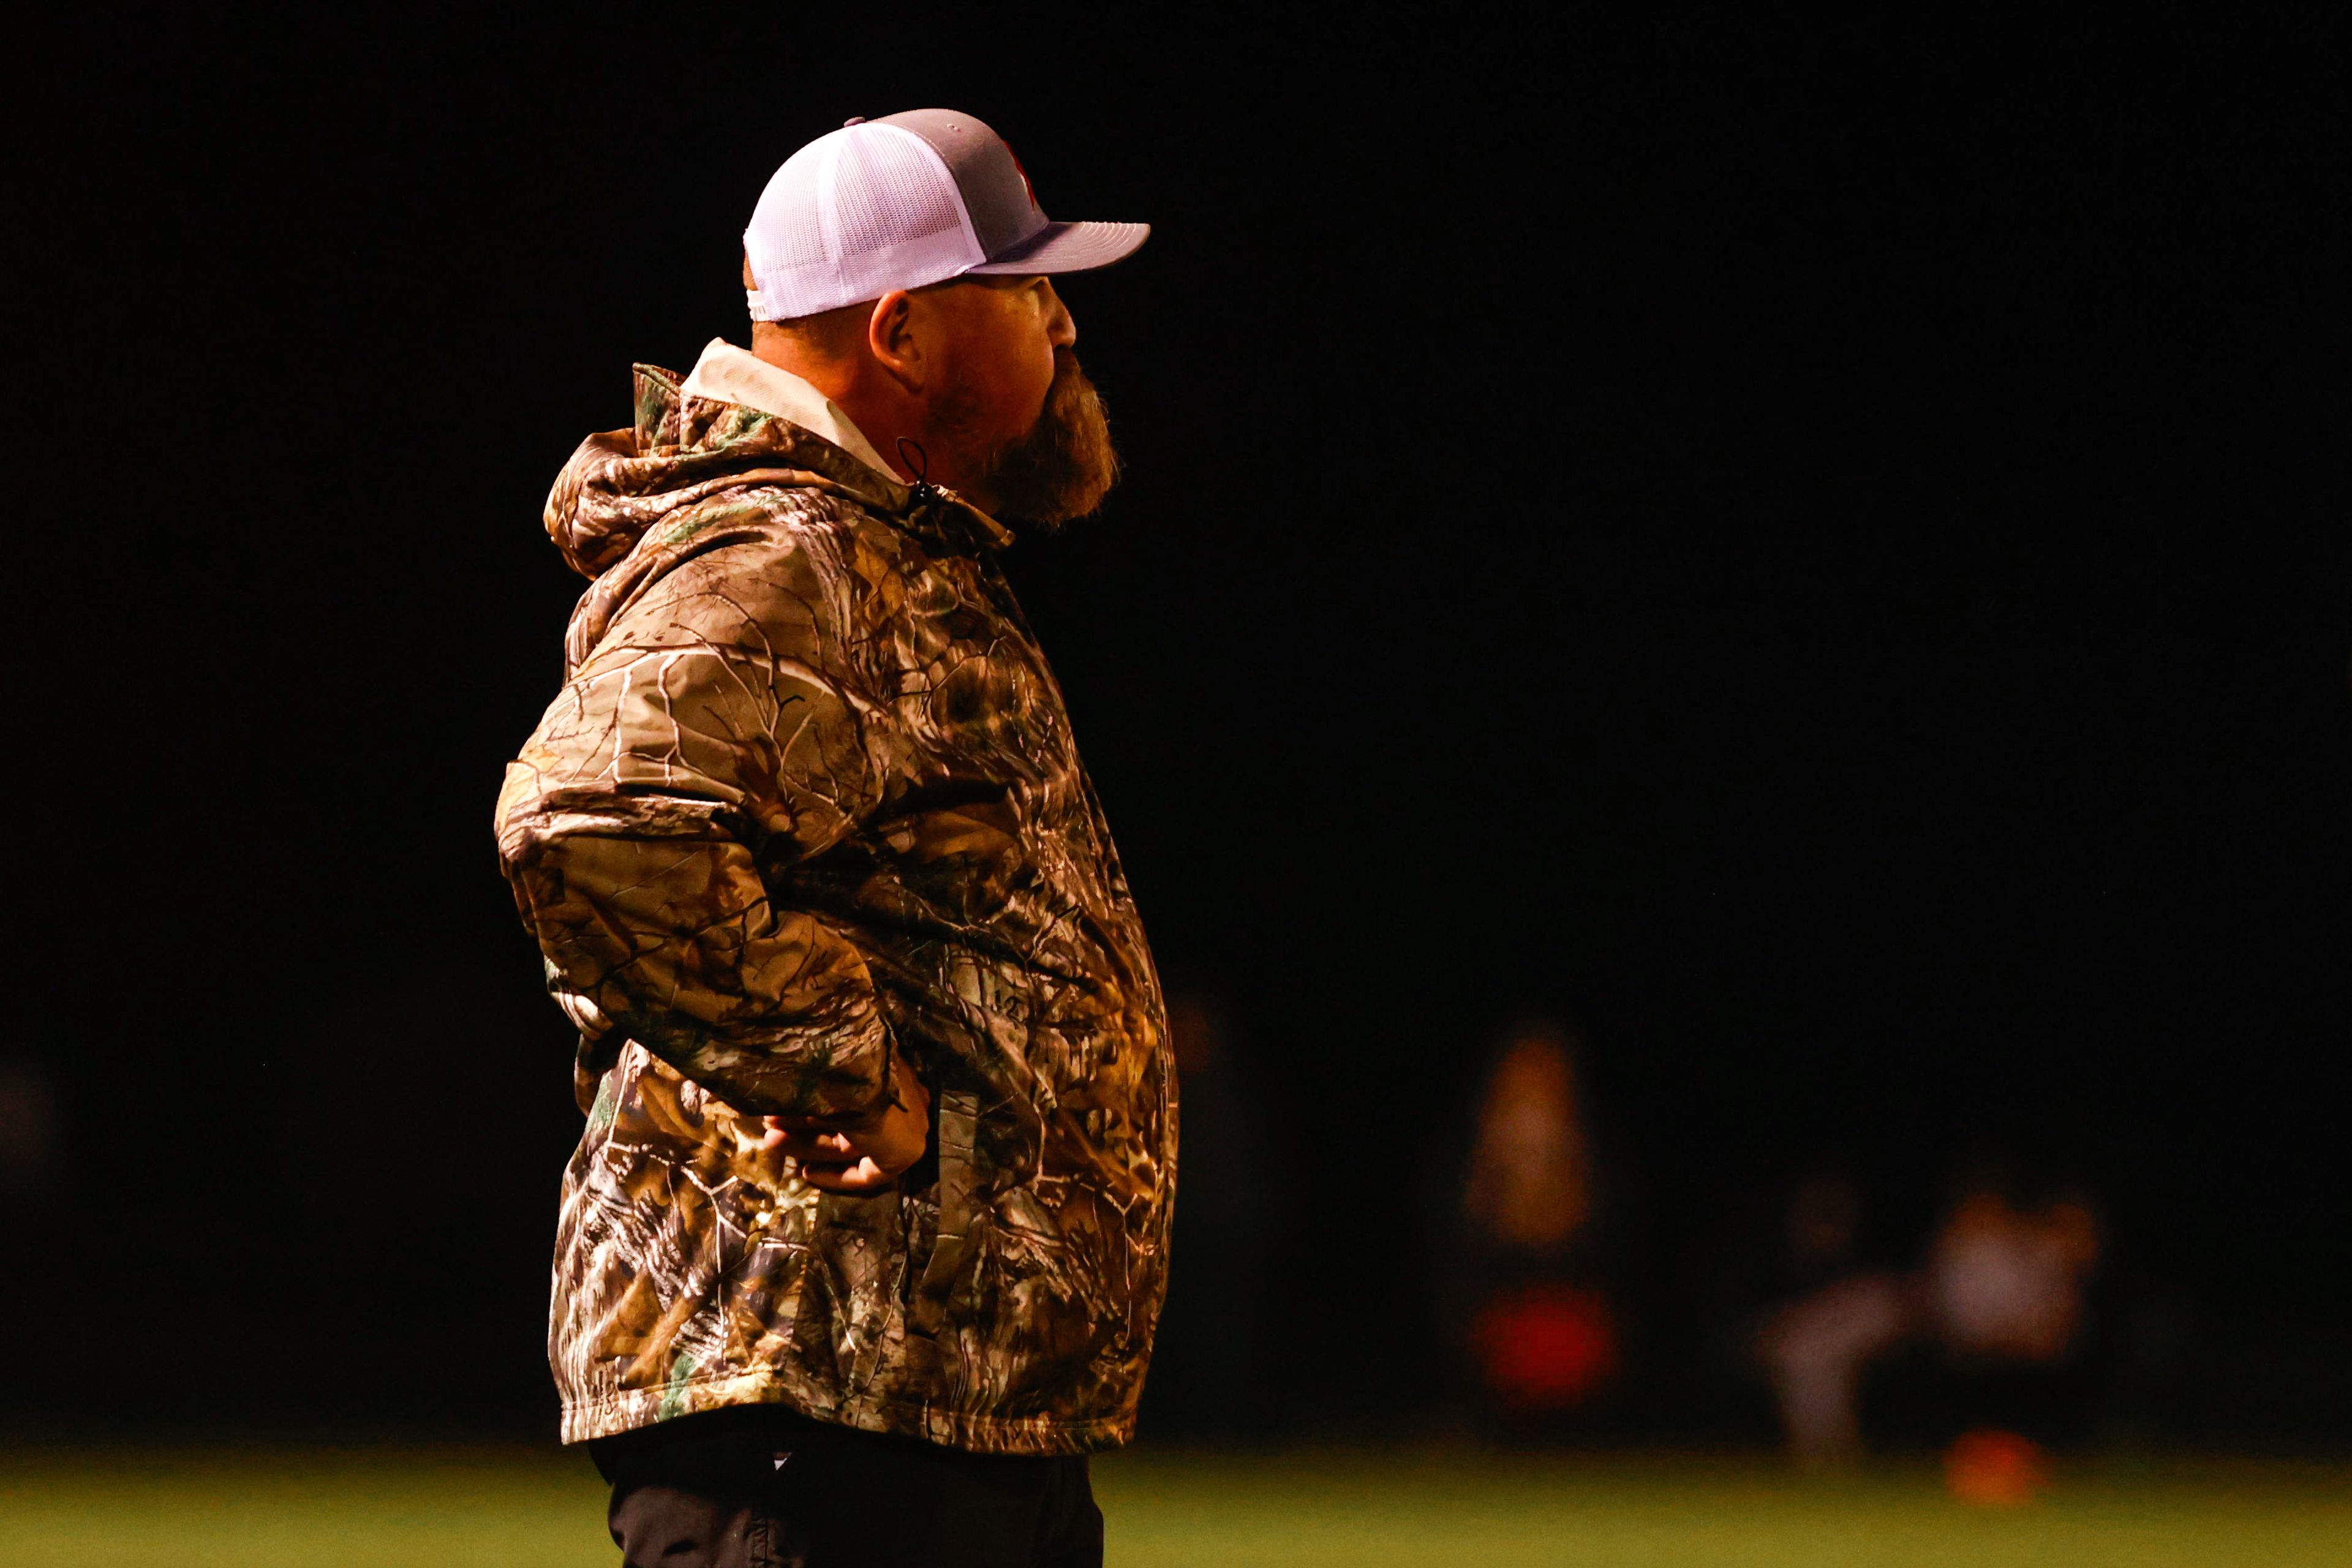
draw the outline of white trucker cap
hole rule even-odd
[[[966,275],[1059,273],[1104,267],[1135,251],[1150,234],[1143,223],[1049,222],[1012,149],[986,123],[955,110],[929,109],[852,121],[801,148],[771,177],[742,238],[755,286],[747,292],[754,321],[792,320]]]

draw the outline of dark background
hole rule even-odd
[[[2352,533],[2344,521],[2345,152],[2336,39],[2288,31],[1868,23],[1784,32],[1727,16],[1628,25],[1563,16],[995,12],[848,24],[803,7],[534,27],[473,10],[346,6],[231,31],[212,15],[87,12],[20,43],[7,247],[16,327],[9,701],[16,847],[6,1049],[51,1075],[64,1128],[52,1174],[9,1208],[10,1420],[551,1426],[540,1344],[555,1182],[573,1136],[567,1038],[497,873],[488,821],[499,770],[554,691],[572,579],[537,525],[545,485],[583,433],[624,423],[632,359],[684,368],[712,334],[743,335],[737,233],[773,165],[849,115],[950,103],[1009,137],[1055,216],[1150,219],[1156,236],[1134,262],[1066,288],[1132,468],[1104,518],[1017,547],[1010,568],[1055,658],[1166,970],[1223,995],[1283,1142],[1280,1406],[1306,1427],[1421,1408],[1430,1352],[1413,1205],[1498,1028],[1530,1009],[1571,1020],[1642,1220],[1624,1265],[1657,1368],[1673,1366],[1688,1279],[1758,1191],[1827,1154],[1865,1173],[1891,1258],[1915,1244],[1955,1160],[1995,1148],[2096,1191],[2113,1226],[2112,1279],[2183,1307],[2222,1391],[2177,1405],[2184,1437],[2341,1439],[2352,1200],[2344,1163],[2352,880]],[[1659,1376],[1652,1436],[1734,1433],[1743,1393],[1695,1395]]]

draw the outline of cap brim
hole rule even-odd
[[[967,269],[967,274],[1050,274],[1087,270],[1108,266],[1132,254],[1150,237],[1150,225],[1138,223],[1101,222],[1052,223],[1028,240],[985,262]]]

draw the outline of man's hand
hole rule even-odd
[[[885,1189],[922,1157],[929,1145],[929,1095],[903,1056],[895,1055],[891,1098],[872,1112],[856,1120],[769,1116],[761,1119],[767,1128],[759,1146],[769,1158],[796,1160],[802,1179],[822,1191],[862,1194]]]

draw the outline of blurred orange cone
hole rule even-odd
[[[2047,1484],[2046,1457],[2036,1444],[2018,1434],[1992,1428],[1967,1433],[1955,1441],[1946,1455],[1946,1482],[1950,1494],[1959,1501],[1979,1507],[2018,1507],[2031,1501]]]

